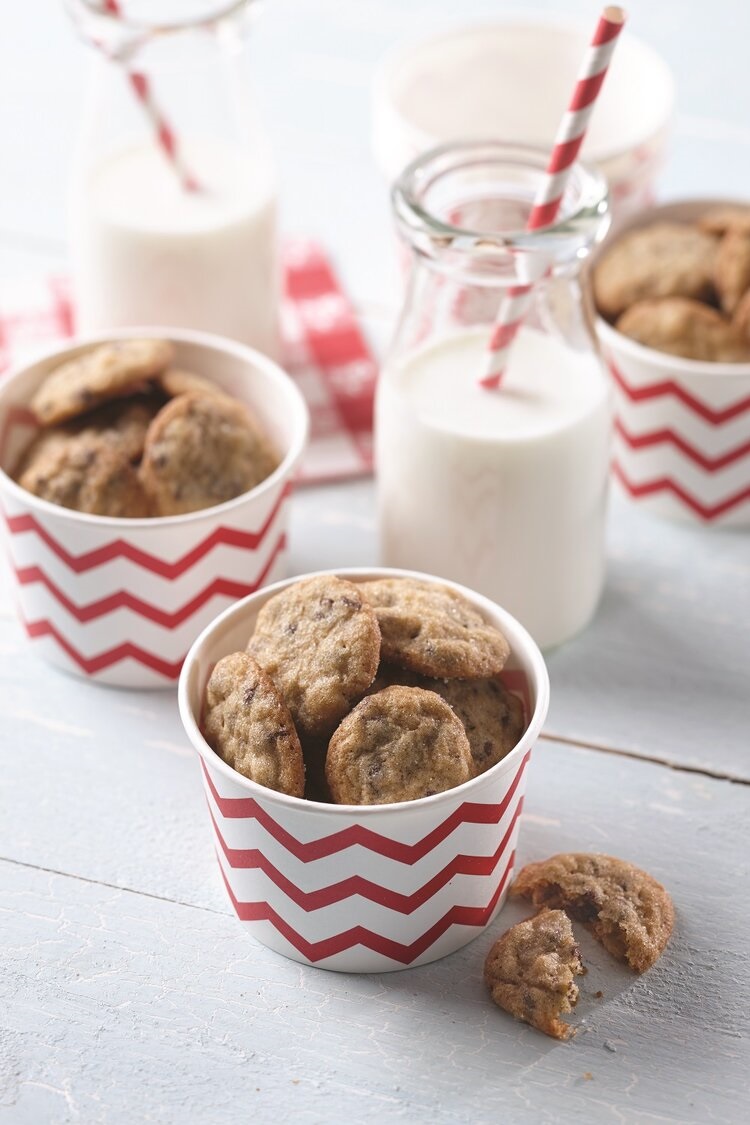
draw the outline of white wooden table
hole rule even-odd
[[[0,1121],[17,1122],[331,1122],[737,1122],[748,1119],[748,969],[750,781],[750,535],[700,531],[655,521],[616,499],[610,512],[608,581],[600,612],[586,633],[549,657],[553,698],[546,735],[534,756],[519,854],[522,861],[566,849],[599,850],[629,857],[665,881],[677,904],[677,932],[662,961],[642,979],[619,969],[583,935],[589,975],[577,1016],[582,1028],[573,1044],[556,1044],[496,1011],[483,992],[480,967],[494,935],[524,914],[509,905],[492,931],[442,963],[386,976],[343,976],[303,968],[256,945],[235,921],[218,878],[195,760],[184,743],[172,693],[124,693],[97,688],[49,670],[31,651],[13,617],[7,589],[0,597]],[[286,228],[324,238],[379,340],[388,329],[394,291],[384,190],[371,167],[367,145],[367,84],[373,60],[392,39],[429,21],[451,22],[448,0],[273,0],[257,30],[257,70],[282,165]],[[53,0],[30,0],[0,13],[0,276],[27,275],[64,264],[63,176],[81,98],[80,51]],[[677,71],[682,109],[663,194],[705,191],[748,194],[750,162],[748,43],[750,10],[741,0],[716,0],[702,11],[676,0],[655,4],[633,0],[632,27],[662,50]],[[292,569],[372,563],[376,557],[372,483],[358,482],[299,493],[292,528]],[[452,18],[488,18],[498,10],[491,0],[467,0]],[[565,9],[590,16],[597,5],[570,0]],[[553,0],[536,8],[563,11]]]

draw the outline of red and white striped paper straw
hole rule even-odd
[[[560,122],[543,180],[526,224],[526,230],[535,230],[553,223],[560,207],[571,169],[578,156],[595,103],[601,89],[616,43],[625,21],[625,13],[620,7],[609,6],[603,10],[590,46],[584,58],[567,111]],[[492,389],[500,386],[511,346],[530,304],[533,285],[514,285],[502,303],[489,343],[487,370],[481,381],[482,386]]]
[[[136,98],[142,107],[151,124],[159,146],[178,177],[185,191],[194,192],[200,190],[200,186],[183,159],[176,133],[161,109],[154,96],[151,82],[145,73],[127,68],[127,78]],[[122,10],[119,0],[102,0],[101,8],[113,17],[122,18]]]

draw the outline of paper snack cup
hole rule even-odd
[[[203,333],[165,328],[136,328],[90,336],[47,354],[0,381],[0,521],[20,620],[40,655],[64,669],[105,684],[133,688],[165,687],[176,683],[185,654],[198,633],[226,606],[285,573],[287,513],[292,477],[306,441],[308,418],[305,402],[289,377],[272,361],[245,346]],[[36,428],[27,404],[49,370],[100,342],[125,337],[165,338],[174,341],[177,367],[203,374],[253,408],[283,458],[277,470],[256,488],[226,503],[187,515],[146,519],[120,519],[84,514],[47,503],[19,487],[9,475]]]
[[[619,332],[599,316],[595,326],[603,357],[613,380],[615,416],[612,474],[619,487],[629,498],[654,514],[707,526],[750,527],[750,363],[713,363],[685,359],[642,346]],[[591,269],[616,239],[632,229],[661,221],[692,222],[708,208],[728,202],[719,200],[696,200],[656,207],[631,220],[595,253]]]
[[[280,794],[244,778],[217,757],[199,733],[204,688],[218,659],[245,648],[261,606],[290,580],[260,591],[227,610],[202,633],[187,656],[179,685],[179,710],[188,737],[198,752],[222,880],[238,917],[263,945],[303,963],[340,971],[381,972],[427,963],[462,947],[489,925],[503,904],[510,884],[530,756],[548,709],[549,683],[543,658],[527,631],[511,616],[489,600],[458,585],[408,571],[382,569],[333,571],[354,582],[383,577],[412,577],[451,586],[506,635],[512,652],[503,681],[525,699],[528,725],[522,739],[505,759],[477,778],[446,792],[402,804],[353,806],[318,803]]]
[[[390,184],[419,153],[448,141],[494,138],[507,142],[550,148],[555,135],[561,110],[568,103],[580,63],[589,46],[591,27],[575,22],[555,22],[525,17],[512,17],[483,26],[471,26],[398,44],[384,56],[377,70],[372,91],[372,144],[376,162]],[[668,66],[652,49],[625,30],[619,42],[583,146],[582,159],[597,166],[609,182],[614,214],[618,219],[652,202],[656,178],[664,157],[675,97],[674,81]]]

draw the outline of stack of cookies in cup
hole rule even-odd
[[[526,727],[523,705],[497,678],[510,654],[507,639],[451,588],[410,578],[388,578],[356,583],[327,574],[291,585],[264,603],[245,651],[230,654],[216,663],[206,688],[201,730],[210,747],[229,765],[251,781],[290,795],[351,805],[398,803],[430,796],[462,784],[500,761],[517,743]]]
[[[87,514],[120,518],[177,516],[217,505],[245,493],[270,476],[280,460],[252,412],[202,375],[174,367],[174,347],[169,341],[131,338],[114,341],[85,351],[51,371],[36,391],[30,406],[40,429],[23,454],[13,476],[22,488],[51,503]]]
[[[721,363],[750,363],[750,206],[728,205],[711,207],[694,222],[658,221],[624,233],[601,257],[593,273],[594,297],[599,313],[622,334],[649,348],[690,359]]]

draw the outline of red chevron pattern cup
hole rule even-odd
[[[175,684],[187,650],[198,633],[227,605],[284,575],[287,516],[292,476],[306,442],[308,413],[297,387],[277,365],[249,348],[201,333],[152,328],[122,330],[117,336],[164,336],[174,340],[178,366],[206,374],[257,411],[284,456],[276,472],[255,489],[227,503],[183,516],[136,521],[90,516],[51,505],[19,488],[8,475],[35,425],[26,405],[49,369],[106,336],[93,337],[56,351],[4,378],[0,392],[0,519],[20,619],[41,654],[64,669],[112,685],[134,688],[166,687]]]
[[[750,364],[721,364],[688,360],[646,348],[624,336],[599,317],[597,332],[604,359],[612,376],[615,400],[613,476],[628,496],[656,514],[709,526],[750,527]],[[690,202],[657,207],[621,229],[628,230],[656,221],[692,222],[707,208],[723,201]]]
[[[343,806],[305,801],[273,792],[240,776],[215,755],[200,736],[199,724],[203,692],[212,668],[222,656],[245,647],[259,608],[285,581],[249,597],[223,613],[196,641],[185,662],[179,688],[180,713],[187,735],[198,752],[222,881],[239,919],[261,943],[297,961],[339,971],[380,972],[423,964],[457,950],[478,935],[499,912],[511,881],[530,754],[546,716],[550,685],[542,656],[527,632],[508,614],[487,599],[455,585],[487,619],[503,630],[513,650],[504,681],[524,698],[529,724],[522,741],[506,758],[480,777],[445,793],[399,805]],[[344,570],[335,572],[355,581],[383,576],[409,576],[409,572],[390,570]],[[443,581],[424,575],[411,575],[431,581]]]

